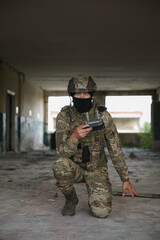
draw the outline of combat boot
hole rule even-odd
[[[75,210],[76,206],[78,203],[78,197],[77,197],[75,189],[73,188],[70,192],[64,193],[64,195],[66,199],[65,204],[62,210],[62,215],[64,216],[66,215],[71,216],[75,215]]]

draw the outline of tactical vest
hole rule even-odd
[[[76,153],[72,156],[72,160],[77,163],[82,167],[92,171],[95,170],[100,167],[106,167],[107,165],[107,160],[106,155],[104,151],[105,143],[106,143],[104,133],[104,129],[100,130],[94,131],[88,133],[88,135],[84,138],[80,139],[79,142]],[[79,125],[84,124],[87,118],[86,113],[79,113],[75,108],[70,106],[66,106],[66,107],[62,109],[64,110],[68,120],[69,120],[69,124],[70,128],[69,130],[69,134],[70,136],[73,132]],[[94,106],[89,112],[89,120],[93,120],[97,118],[97,114],[96,111],[98,110],[99,115],[101,119],[101,117],[103,113],[106,109],[105,107],[98,107]]]

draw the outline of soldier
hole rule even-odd
[[[104,148],[107,146],[113,163],[123,183],[123,194],[124,196],[127,189],[134,199],[134,194],[137,194],[135,189],[129,180],[128,171],[123,153],[121,149],[120,143],[116,127],[111,116],[105,107],[97,106],[92,102],[97,88],[95,82],[90,76],[79,75],[74,77],[69,81],[68,88],[68,93],[73,99],[73,106],[65,106],[57,116],[56,129],[56,148],[60,157],[53,165],[53,170],[57,183],[57,185],[64,195],[66,199],[65,204],[62,210],[62,215],[68,215],[72,216],[75,215],[75,209],[78,202],[78,198],[74,187],[74,183],[85,182],[88,194],[88,202],[91,213],[96,217],[103,218],[107,217],[111,211],[112,203],[112,190],[108,175],[107,160]],[[86,119],[89,121],[85,123]],[[89,125],[92,123],[93,127]]]

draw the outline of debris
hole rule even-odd
[[[125,236],[119,236],[119,238],[124,239],[127,237]]]
[[[42,214],[38,215],[35,215],[35,217],[40,217],[51,216],[51,214]]]
[[[36,192],[32,195],[40,195],[42,193],[40,192]]]
[[[53,177],[45,173],[40,175],[39,174],[38,178],[44,180],[49,180],[53,178]]]
[[[154,209],[154,211],[160,213],[160,209]]]
[[[137,193],[139,194],[134,196],[136,197],[143,198],[156,198],[160,199],[160,194],[156,194],[144,193]],[[112,194],[115,196],[122,196],[122,192],[117,192]],[[125,197],[131,197],[131,195],[129,194],[125,194]]]
[[[54,202],[56,200],[50,199],[48,199],[48,202]]]
[[[16,168],[15,168],[8,168],[3,170],[12,171],[16,170]]]
[[[137,156],[133,153],[135,152],[131,152],[129,156],[131,158],[137,158]]]
[[[58,197],[58,193],[56,192],[54,196],[54,197]]]
[[[136,179],[135,182],[140,182],[140,179]]]
[[[8,182],[13,182],[13,180],[11,179],[9,179]]]
[[[33,197],[38,196],[42,193],[40,192],[34,192],[36,193],[32,193],[34,194],[29,196],[31,197],[35,198]]]

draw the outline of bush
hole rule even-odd
[[[151,124],[148,122],[144,122],[144,132],[147,133],[151,133]]]
[[[151,124],[147,122],[145,122],[144,125],[144,133],[139,133],[138,135],[141,139],[140,143],[141,147],[147,149],[151,149],[152,147],[152,137],[151,128]]]
[[[151,133],[140,133],[137,135],[141,138],[140,142],[140,146],[143,148],[147,149],[151,149],[152,147],[152,137]]]

